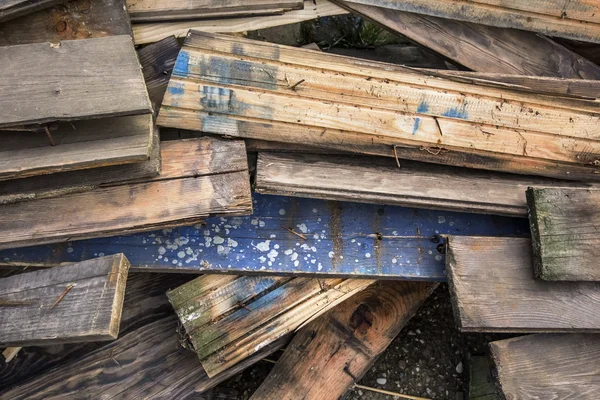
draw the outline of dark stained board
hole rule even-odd
[[[570,399],[593,400],[598,399],[600,395],[600,368],[597,362],[600,356],[600,336],[592,334],[539,334],[513,338],[490,343],[491,350],[498,374],[499,385],[507,399],[531,400],[544,399]]]
[[[129,264],[124,255],[120,254],[88,260],[77,264],[15,275],[0,280],[0,346],[29,346],[34,345],[115,339],[118,335]]]
[[[149,45],[138,50],[138,55],[141,65],[149,96],[156,114],[160,107],[166,89],[181,46],[177,38],[170,36],[160,41]]]
[[[345,1],[339,1],[340,4],[352,11],[371,19],[393,31],[399,33],[424,46],[429,48],[466,67],[479,72],[542,76],[585,79],[600,79],[600,67],[548,38],[538,34],[515,29],[491,27],[452,19],[439,18],[431,16],[388,9]]]
[[[0,85],[3,89],[0,99],[0,127],[7,127],[29,124],[151,113],[151,107],[136,53],[130,36],[120,35],[109,37],[77,40],[69,40],[58,43],[39,43],[0,47],[0,63],[6,67],[0,78]]]
[[[0,22],[2,22],[42,9],[58,4],[64,0],[4,0],[0,6]]]
[[[73,239],[110,236],[197,223],[212,215],[230,216],[250,214],[252,210],[250,188],[244,142],[209,138],[200,138],[180,141],[163,142],[163,165],[161,173],[158,177],[135,182],[111,185],[85,192],[4,205],[0,207],[0,248],[20,247],[37,243],[54,243]],[[164,161],[171,156],[174,161]]]
[[[150,158],[153,145],[153,122],[150,114],[68,122],[60,123],[51,128],[28,132],[16,131],[0,131],[0,180],[13,179],[76,170],[104,167],[114,165],[143,162]]]
[[[576,185],[587,186],[591,185],[540,178],[464,169],[400,160],[400,168],[395,160],[387,158],[320,155],[259,153],[257,167],[255,190],[260,193],[273,194],[386,204],[523,217],[527,215],[525,192],[528,186],[537,185],[572,187]]]
[[[470,356],[468,360],[469,369],[468,394],[468,400],[502,400],[502,398],[497,387],[496,380],[493,373],[493,362],[486,356]]]
[[[4,181],[0,181],[0,205],[27,200],[56,197],[66,194],[87,191],[103,185],[132,180],[156,177],[161,171],[161,160],[160,141],[158,129],[154,126],[149,159],[145,161],[120,165],[93,168],[84,170],[75,170],[64,172],[53,173],[50,179],[43,175]],[[152,120],[151,114],[142,116],[118,117],[117,120],[129,119],[138,120]],[[101,120],[95,120],[90,123],[96,126],[102,125]],[[78,121],[73,125],[78,125],[84,123]],[[2,135],[0,135],[0,141],[2,141]]]
[[[461,331],[476,332],[576,332],[587,331],[600,332],[600,317],[596,311],[600,305],[600,284],[593,282],[547,282],[534,279],[531,243],[529,239],[518,238],[449,236],[446,263],[455,317]]]
[[[84,39],[118,35],[131,35],[131,23],[125,7],[125,0],[70,0],[49,8],[0,24],[0,46],[4,46],[45,42],[55,43],[64,40]]]
[[[251,398],[256,400],[331,399],[338,399],[357,381],[362,377],[373,364],[379,355],[384,351],[437,285],[423,282],[380,282],[353,296],[299,330],[275,365],[266,379]]]
[[[600,255],[600,244],[598,239],[600,232],[600,191],[572,188],[541,188],[537,187],[527,189],[527,200],[532,237],[534,266],[536,277],[550,281],[600,281],[600,269],[598,263]]]

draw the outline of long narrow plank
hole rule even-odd
[[[529,209],[529,216],[532,235],[534,268],[536,277],[544,280],[555,281],[600,281],[600,273],[597,264],[600,253],[597,242],[600,231],[600,191],[571,188],[542,188],[537,187],[527,189],[527,202]]]
[[[62,40],[85,39],[119,35],[132,35],[129,16],[125,8],[125,0],[103,0],[99,1],[79,0],[70,0],[56,6],[6,22],[0,25],[0,46],[49,42],[55,43]]]
[[[181,47],[178,40],[174,36],[170,36],[158,42],[144,47],[138,51],[138,54],[149,95],[154,110],[157,113],[160,108],[177,56]]]
[[[0,6],[0,22],[2,22],[19,17],[19,16],[34,12],[38,10],[50,7],[61,2],[63,0],[5,0]]]
[[[597,361],[600,356],[600,336],[591,334],[538,334],[497,341],[490,343],[491,351],[497,368],[499,383],[506,398],[529,400],[545,398],[578,399],[597,399],[600,394],[600,371]]]
[[[297,333],[267,378],[253,395],[251,399],[339,399],[351,385],[361,378],[414,314],[436,285],[424,283],[388,282],[379,283],[352,297],[304,327]]]
[[[576,185],[596,187],[587,184],[469,170],[419,163],[400,161],[400,169],[395,160],[379,158],[361,158],[346,156],[260,153],[258,157],[255,190],[260,193],[320,198],[330,200],[356,201],[457,211],[525,217],[527,213],[525,194],[528,186],[543,186],[572,187]]]
[[[232,0],[225,2],[218,0],[127,0],[127,9],[130,14],[133,21],[152,21],[186,19],[195,18],[225,18],[258,15],[280,14],[290,10],[301,9],[303,6],[303,0],[254,0],[250,2],[238,0]]]
[[[190,29],[201,31],[223,33],[236,33],[264,29],[276,26],[287,25],[323,17],[345,14],[349,13],[344,9],[326,0],[305,0],[303,9],[286,12],[282,15],[268,16],[260,16],[241,18],[231,18],[207,20],[198,20],[152,23],[137,23],[132,26],[135,44],[144,44],[158,41],[169,36],[184,37]]]
[[[42,129],[36,132],[15,132],[5,131],[0,134],[0,180],[14,179],[60,172],[148,161],[152,151],[153,141],[153,121],[149,114],[124,117],[116,117],[97,120],[75,121],[71,123],[62,123],[46,132]]]
[[[467,237],[451,236],[448,240],[447,268],[456,320],[461,330],[480,332],[557,332],[600,331],[600,318],[595,311],[600,304],[600,284],[588,282],[545,282],[534,279],[531,243],[530,239],[487,237]]]
[[[129,263],[125,256],[121,254],[84,261],[74,265],[16,275],[0,279],[0,346],[26,346],[46,344],[115,339],[118,334]]]
[[[600,67],[553,41],[543,36],[515,29],[499,28],[459,21],[347,2],[340,2],[343,6],[380,24],[475,71],[494,73],[546,76],[569,78],[600,79]]]
[[[0,59],[7,68],[0,78],[0,84],[4,89],[0,98],[0,127],[6,127],[27,124],[150,113],[151,107],[131,37],[124,35],[101,38],[63,41],[59,44],[43,43],[0,47]],[[65,65],[69,66],[69,73],[65,75]]]
[[[74,170],[65,172],[53,173],[51,180],[46,176],[36,176],[0,182],[0,205],[28,200],[55,197],[71,193],[81,192],[94,189],[102,185],[131,180],[156,177],[161,171],[161,155],[159,131],[154,126],[152,137],[151,148],[148,160],[140,162],[81,170]],[[152,125],[152,115],[148,115],[128,117],[118,117],[117,119],[129,118]],[[97,126],[101,125],[100,120],[95,120],[92,125]],[[76,122],[72,125],[79,125],[83,122]]]
[[[154,179],[99,188],[86,192],[5,205],[0,208],[1,233],[0,248],[20,247],[38,243],[51,243],[80,238],[100,237],[151,230],[157,227],[170,227],[196,223],[212,215],[232,216],[251,213],[252,207],[247,165],[229,164],[230,159],[245,160],[245,150],[243,142],[228,141],[211,138],[200,138],[171,143],[171,148],[176,147],[180,150],[170,154],[177,161],[164,164],[161,174]],[[207,145],[212,151],[201,162],[196,158],[205,153]]]
[[[597,4],[584,0],[569,2],[567,7],[557,1],[547,2],[535,1],[524,7],[514,4],[520,2],[492,2],[457,0],[384,0],[346,0],[347,2],[381,7],[408,12],[413,12],[433,16],[505,28],[513,28],[541,33],[550,36],[555,36],[578,40],[600,43],[600,21]],[[558,9],[562,9],[560,15],[555,15]],[[574,13],[566,12],[574,9],[579,11]],[[552,3],[550,8],[544,7]]]

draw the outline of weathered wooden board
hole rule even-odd
[[[163,143],[163,164],[161,174],[157,177],[136,182],[111,185],[86,192],[71,194],[56,198],[46,198],[19,203],[7,204],[0,207],[0,248],[20,247],[35,244],[59,242],[79,238],[100,237],[151,230],[157,227],[170,227],[196,223],[212,215],[232,216],[250,214],[252,209],[250,188],[244,143],[240,141],[231,141],[212,138],[200,138]]]
[[[21,201],[55,197],[67,194],[91,190],[100,186],[118,182],[156,177],[160,173],[161,167],[160,141],[158,129],[154,127],[153,131],[150,157],[147,161],[126,164],[63,172],[53,174],[51,180],[46,176],[37,176],[5,181],[0,181],[0,205]],[[142,119],[152,119],[151,115],[143,116],[121,117],[117,119],[127,118]],[[93,123],[100,124],[98,120]]]
[[[151,107],[138,60],[130,36],[120,35],[101,38],[63,41],[57,44],[45,43],[0,47],[0,62],[7,67],[0,77],[0,85],[3,89],[0,99],[0,127],[8,127],[28,124],[151,113]],[[68,66],[68,74],[65,74],[65,66]]]
[[[552,281],[600,281],[600,269],[598,265],[600,250],[597,244],[600,231],[600,191],[572,188],[542,188],[537,187],[527,189],[527,202],[529,209],[529,218],[532,235],[534,270],[537,278]]]
[[[137,23],[133,25],[134,40],[136,44],[142,44],[155,42],[172,35],[179,37],[185,36],[190,29],[208,32],[229,33],[237,33],[297,23],[322,17],[346,14],[348,11],[326,0],[305,0],[303,9],[286,12],[282,15],[260,16],[241,18],[229,18],[209,20],[195,20],[171,22],[147,23]]]
[[[188,35],[185,45],[178,57],[158,119],[159,125],[261,139],[287,141],[284,137],[302,134],[303,143],[316,145],[325,140],[345,143],[355,151],[370,152],[369,147],[382,144],[389,154],[396,150],[399,157],[502,171],[592,180],[600,178],[594,162],[598,156],[598,126],[592,126],[598,118],[596,102],[540,95],[478,83],[466,83],[438,76],[430,77],[421,72],[401,67],[221,35],[193,32]],[[271,130],[271,137],[255,136],[256,129]],[[365,142],[371,146],[359,148]],[[281,130],[272,129],[276,123]]]
[[[540,399],[597,399],[600,394],[600,370],[597,361],[600,356],[600,336],[591,334],[539,334],[514,338],[490,343],[492,354],[497,368],[499,383],[506,398],[527,400]]]
[[[582,0],[570,1],[566,3],[554,0],[541,0],[533,2],[496,0],[480,0],[476,1],[464,0],[346,0],[347,2],[381,7],[408,12],[412,12],[432,16],[505,28],[513,28],[541,33],[550,36],[555,36],[578,40],[600,43],[600,5],[594,0]]]
[[[0,346],[26,346],[46,344],[116,339],[118,334],[129,264],[124,255],[120,254],[84,261],[74,265],[20,274],[0,279]]]
[[[0,6],[0,23],[32,12],[52,6],[59,3],[64,0],[4,0]]]
[[[302,9],[304,0],[254,0],[250,2],[242,0],[231,0],[224,2],[220,0],[127,0],[127,9],[133,21],[149,21],[176,20],[196,18],[226,18],[247,16],[280,14],[291,10]]]
[[[349,387],[362,377],[410,319],[436,286],[422,282],[380,282],[340,304],[323,316],[313,321],[298,332],[288,346],[264,382],[253,395],[251,399],[339,399]]]
[[[181,348],[181,338],[177,332],[178,326],[177,319],[173,314],[146,324],[110,343],[80,356],[77,360],[60,365],[32,379],[13,388],[0,393],[3,398],[18,399],[45,399],[58,397],[118,399],[127,398],[160,399],[175,399],[192,398],[236,374],[275,351],[287,342],[282,341],[262,349],[253,356],[231,370],[212,378],[207,376],[194,353]]]
[[[262,348],[288,336],[305,323],[317,317],[341,302],[362,291],[376,281],[370,280],[348,279],[283,278],[271,277],[244,277],[213,275],[204,275],[175,289],[167,294],[205,371],[211,377],[224,372],[255,353]]]
[[[55,43],[63,40],[84,39],[118,35],[132,35],[129,16],[125,8],[125,0],[70,0],[63,1],[58,5],[0,24],[0,46],[49,42]]]
[[[455,316],[459,328],[464,331],[487,332],[561,332],[600,331],[600,318],[596,311],[600,304],[600,284],[593,282],[545,282],[534,279],[531,243],[529,239],[514,238],[450,236],[448,240],[447,268]]]
[[[160,108],[162,101],[165,92],[178,54],[181,47],[178,40],[173,36],[169,36],[162,40],[144,47],[138,51],[138,55],[151,102],[156,113]]]
[[[59,123],[53,129],[25,132],[3,131],[0,135],[0,180],[12,179],[75,170],[104,167],[114,165],[142,162],[148,160],[151,155],[153,144],[153,122],[151,114]]]
[[[526,217],[527,211],[525,192],[530,185],[568,187],[587,184],[560,181],[548,179],[470,170],[399,160],[401,168],[394,159],[385,158],[320,155],[259,153],[255,186],[255,190],[260,193],[320,198],[331,200],[345,200],[458,211]]]
[[[436,18],[431,16],[388,9],[349,2],[339,1],[343,6],[413,40],[462,65],[475,71],[494,73],[559,77],[565,78],[600,79],[600,67],[546,37],[530,32],[514,29],[499,28],[465,22],[453,19]]]
[[[493,362],[486,356],[469,356],[469,377],[468,400],[502,400],[502,398],[497,387],[493,372]]]
[[[211,218],[201,225],[162,230],[141,234],[0,251],[0,266],[53,266],[65,262],[75,262],[103,254],[125,253],[136,271],[187,272],[191,273],[220,272],[235,274],[265,274],[305,276],[444,281],[446,277],[443,254],[438,251],[444,247],[443,234],[472,235],[529,235],[527,220],[483,215],[465,214],[388,206],[263,195],[255,194],[253,198],[254,212],[251,217]]]

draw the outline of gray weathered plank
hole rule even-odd
[[[527,187],[533,185],[567,187],[596,187],[592,184],[568,182],[555,180],[441,166],[402,160],[400,169],[395,160],[387,158],[339,156],[330,155],[286,154],[259,153],[257,167],[255,190],[260,193],[339,200],[366,202],[457,211],[525,217],[527,213],[525,194]]]
[[[544,280],[555,281],[600,281],[600,268],[598,268],[598,260],[600,256],[600,243],[598,237],[600,230],[600,191],[596,190],[569,188],[541,188],[537,187],[527,189],[527,202],[529,209],[529,217],[532,235],[534,268],[536,277]]]
[[[0,22],[2,22],[45,8],[50,7],[65,0],[4,0],[0,5]]]
[[[29,346],[34,345],[115,339],[118,334],[129,263],[123,254],[119,254],[85,261],[77,264],[15,275],[0,280],[0,346]]]
[[[487,332],[568,332],[589,331],[600,332],[600,317],[597,312],[600,302],[600,284],[593,282],[546,282],[534,279],[531,243],[530,239],[491,237],[449,236],[446,263],[454,311],[459,328],[464,331]]]
[[[499,383],[506,399],[530,400],[547,399],[570,399],[593,400],[598,399],[600,395],[600,368],[597,363],[600,356],[600,336],[592,334],[539,334],[513,338],[490,343],[492,355],[497,368]]]
[[[0,99],[0,128],[27,124],[129,115],[151,113],[151,107],[138,60],[130,36],[121,35],[108,37],[80,40],[69,40],[58,43],[38,43],[23,45],[0,47],[0,63],[6,67],[0,78],[0,85],[3,89]]]

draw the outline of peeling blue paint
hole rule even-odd
[[[189,74],[189,52],[188,54],[185,50],[181,50],[179,54],[176,61],[173,71],[173,75],[186,76]]]
[[[429,111],[429,107],[426,101],[422,101],[419,105],[417,109],[417,113],[426,113]]]
[[[415,135],[418,130],[420,126],[420,122],[421,122],[420,118],[417,117],[415,120],[413,128],[412,135]]]
[[[462,103],[464,104],[460,107],[460,109],[457,107],[453,107],[449,109],[445,112],[442,115],[446,117],[464,119],[468,119],[468,114],[466,110],[466,104]]]
[[[168,88],[168,92],[172,95],[183,95],[184,93],[184,85],[178,82],[171,82],[171,83]]]

